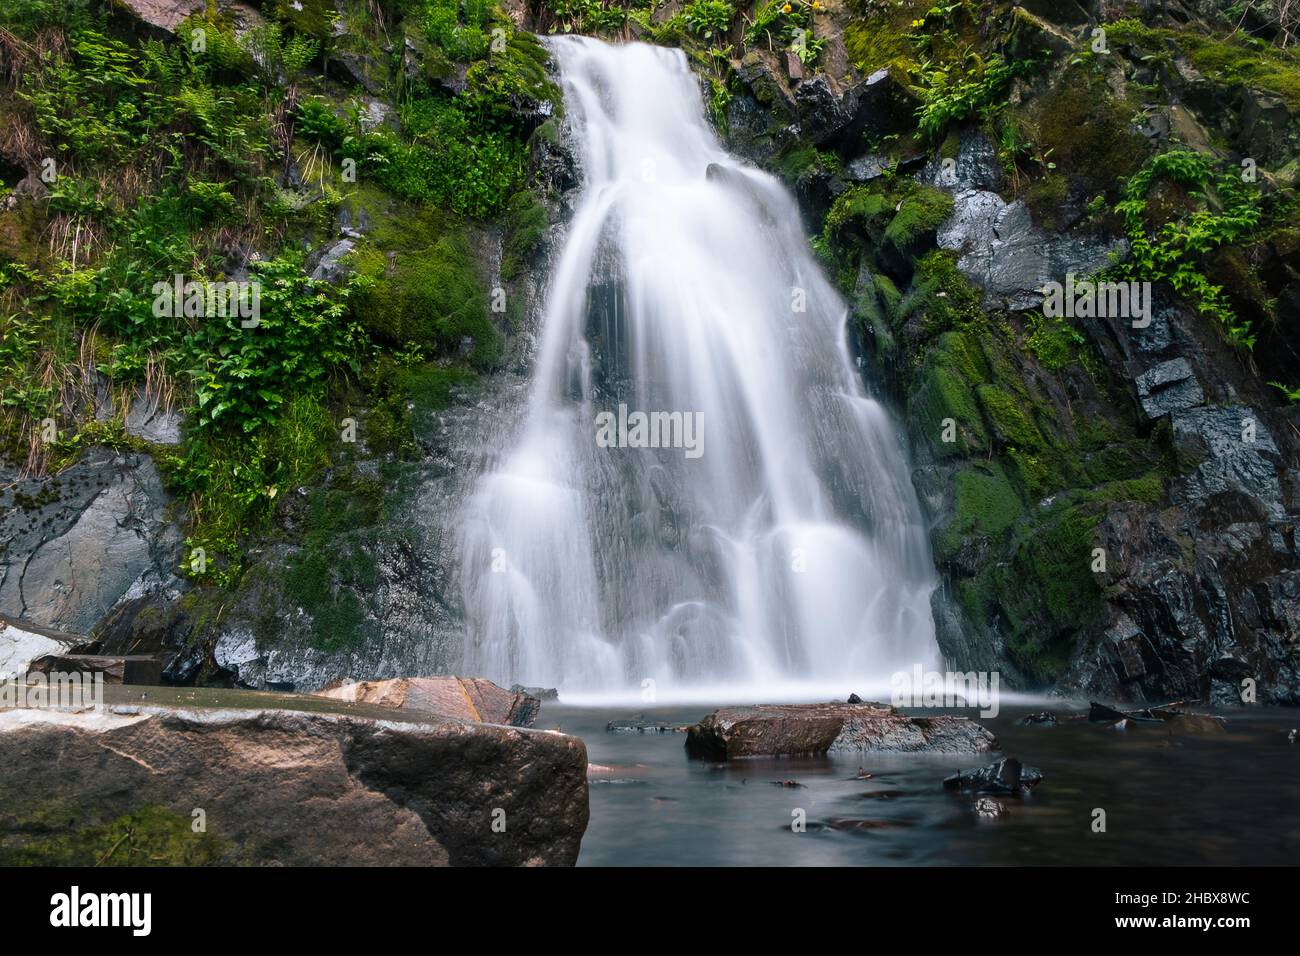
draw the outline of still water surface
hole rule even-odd
[[[1044,771],[1045,781],[1024,800],[1001,798],[1011,812],[1001,819],[979,819],[972,810],[974,798],[948,793],[940,784],[945,775],[995,759],[911,755],[748,760],[719,764],[687,759],[682,733],[635,735],[605,733],[607,720],[630,717],[635,711],[569,707],[552,702],[544,705],[536,727],[561,729],[584,738],[591,762],[614,769],[591,777],[591,818],[578,864],[592,866],[635,865],[1063,865],[1294,865],[1300,853],[1300,743],[1288,744],[1286,732],[1300,724],[1296,711],[1258,709],[1228,714],[1227,733],[1211,736],[1174,735],[1164,728],[1144,725],[1124,732],[1066,717],[1086,710],[1054,705],[1061,722],[1053,728],[1015,724],[1032,707],[1005,708],[998,718],[984,722],[1000,738],[1004,752]],[[646,709],[646,717],[677,725],[696,722],[713,707]],[[795,808],[806,810],[807,832],[795,833],[789,829]],[[1094,808],[1106,810],[1106,833],[1092,832]],[[873,776],[868,780],[854,779],[860,767]],[[798,787],[780,786],[772,781],[797,781]]]

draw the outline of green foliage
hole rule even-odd
[[[1239,320],[1225,291],[1207,278],[1200,268],[1201,257],[1222,245],[1238,242],[1250,236],[1260,222],[1261,211],[1257,193],[1231,174],[1216,174],[1209,158],[1184,148],[1157,155],[1124,184],[1122,200],[1115,207],[1125,223],[1131,250],[1131,258],[1111,271],[1118,277],[1140,281],[1167,281],[1178,293],[1188,298],[1199,312],[1219,322],[1229,343],[1245,351],[1253,348],[1256,337],[1247,322]],[[1163,180],[1186,189],[1193,208],[1164,222],[1150,222],[1149,196],[1155,186]]]
[[[274,21],[253,26],[242,38],[241,43],[258,72],[267,82],[274,82],[282,77],[291,83],[297,80],[306,66],[317,57],[320,47],[319,42],[305,35],[297,34],[286,37],[280,25]]]
[[[727,31],[736,12],[732,4],[726,0],[695,0],[686,5],[683,10],[683,15],[691,32],[705,39],[710,39]]]
[[[1026,340],[1026,346],[1044,368],[1052,372],[1059,372],[1073,361],[1077,350],[1085,346],[1086,340],[1082,334],[1061,317],[1049,318],[1039,312],[1029,316],[1029,334]]]
[[[519,117],[520,106],[527,104],[530,111],[535,111],[541,102],[548,101],[558,108],[562,102],[561,93],[546,73],[547,51],[532,34],[515,31],[510,34],[503,48],[487,59],[473,64],[467,72],[462,108],[473,121],[493,129],[511,132],[522,139],[532,130],[531,120],[527,125],[521,123]]]
[[[53,141],[57,149],[90,159],[120,156],[136,149],[160,106],[159,98],[145,90],[148,81],[139,73],[137,56],[126,44],[92,30],[83,30],[69,36],[69,57],[49,57],[27,76],[18,94],[30,104],[40,130]]]
[[[893,201],[878,191],[863,185],[852,185],[838,196],[827,214],[823,228],[823,237],[829,242],[836,243],[855,240],[860,242],[879,237],[886,223],[893,217],[895,210]]]
[[[1281,391],[1285,397],[1287,402],[1292,404],[1300,402],[1300,387],[1291,387],[1277,381],[1271,381],[1267,384]]]
[[[359,168],[375,178],[385,189],[406,200],[442,205],[471,216],[488,216],[497,212],[522,181],[525,149],[522,141],[507,133],[482,128],[458,103],[421,95],[405,103],[400,112],[409,141],[386,129],[344,142],[343,153],[357,159]]]
[[[807,30],[811,28],[813,5],[802,0],[767,0],[756,5],[753,18],[748,22],[744,35],[744,42],[748,47],[763,43],[770,51],[778,46],[787,47],[794,41],[796,29]]]
[[[479,59],[487,53],[490,41],[487,28],[490,20],[490,10],[487,4],[473,1],[465,4],[465,18],[461,17],[461,3],[457,0],[425,0],[423,15],[425,32],[430,41],[437,45],[450,59],[463,61]]]
[[[554,19],[549,29],[552,33],[558,31],[588,33],[608,32],[621,29],[629,18],[641,14],[645,26],[649,26],[649,15],[658,0],[636,0],[632,4],[618,0],[545,0],[545,5]],[[640,11],[632,8],[641,7]]]
[[[260,314],[256,327],[246,328],[240,314],[205,318],[192,337],[198,361],[191,370],[196,398],[195,418],[200,427],[211,427],[231,421],[246,434],[274,422],[289,395],[318,393],[327,374],[338,367],[356,367],[358,331],[347,319],[347,300],[366,284],[354,277],[341,291],[309,279],[303,271],[301,253],[286,251],[276,258],[254,263],[249,280],[260,287]]]
[[[922,102],[917,111],[917,125],[922,134],[935,138],[952,122],[971,118],[986,120],[1006,102],[1005,92],[1012,80],[1033,70],[1037,66],[1033,60],[1007,61],[1001,54],[993,53],[986,60],[971,52],[957,68],[920,69],[921,83],[918,89]]]
[[[311,481],[329,461],[326,451],[337,437],[336,426],[317,397],[305,394],[289,396],[279,407],[279,414],[264,427],[246,435],[241,429],[202,428],[192,431],[179,453],[159,457],[159,464],[171,490],[191,498],[191,527],[181,570],[192,578],[229,587],[238,580],[245,558],[244,539],[266,528],[281,494]],[[206,567],[194,561],[199,548],[204,552]]]

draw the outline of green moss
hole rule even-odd
[[[1036,312],[1029,317],[1029,334],[1025,341],[1026,348],[1047,371],[1059,372],[1076,360],[1077,351],[1086,343],[1084,337],[1063,318],[1050,318]]]
[[[512,197],[507,205],[506,218],[506,233],[503,245],[500,273],[503,279],[510,280],[522,273],[527,264],[528,258],[544,236],[549,223],[549,218],[545,207],[530,190],[521,190]]]
[[[1088,494],[1089,500],[1104,504],[1133,501],[1153,505],[1161,503],[1165,496],[1164,482],[1160,474],[1152,473],[1142,477],[1105,483]]]
[[[332,485],[315,488],[311,493],[305,525],[308,529],[301,548],[286,560],[283,576],[284,596],[309,617],[309,642],[318,649],[331,650],[361,646],[372,634],[363,597],[373,593],[379,582],[377,552],[381,525],[386,515],[385,483],[380,479],[348,472]],[[266,606],[258,640],[274,639],[279,629],[277,608]]]
[[[861,241],[880,234],[880,230],[893,214],[894,204],[890,199],[866,186],[854,185],[845,190],[835,201],[827,214],[824,226],[824,236],[832,242]]]
[[[426,365],[421,367],[404,369],[398,377],[398,383],[411,409],[411,416],[417,429],[427,429],[434,414],[451,406],[453,389],[471,386],[478,382],[478,376],[470,369],[433,365]]]
[[[373,286],[364,293],[359,310],[362,321],[373,336],[389,344],[422,346],[444,355],[464,354],[476,368],[489,369],[497,363],[502,349],[502,336],[491,322],[489,293],[476,261],[463,234],[446,234],[428,248],[385,253],[372,246],[359,249],[354,260],[359,273],[373,280]]]
[[[844,42],[854,65],[867,74],[898,61],[910,59],[914,49],[908,37],[913,32],[912,21],[923,17],[932,5],[928,0],[901,0],[897,3],[873,4],[863,11],[865,17],[852,19],[844,29]]]
[[[1040,519],[1017,529],[1017,541],[1006,577],[999,582],[999,592],[1005,596],[1002,607],[1008,619],[1006,647],[1026,673],[1043,682],[1054,682],[1063,670],[1080,634],[1098,622],[1102,615],[1101,586],[1092,568],[1098,512],[1068,506],[1055,509]]]
[[[912,412],[931,447],[937,455],[946,456],[965,454],[987,447],[988,437],[971,389],[959,372],[939,365],[931,365],[923,374],[922,383],[913,396]],[[942,441],[946,419],[952,419],[956,427],[955,442]]]
[[[193,833],[191,818],[159,805],[147,805],[104,824],[88,823],[83,810],[51,808],[10,828],[10,840],[0,841],[0,866],[202,866],[218,863],[225,852],[225,844],[210,833]],[[15,831],[36,839],[11,840]]]
[[[958,371],[971,386],[984,382],[991,372],[978,341],[979,334],[974,331],[950,331],[941,335],[938,340],[938,349],[935,360],[946,367]]]
[[[832,156],[819,152],[815,147],[803,140],[795,140],[782,147],[772,161],[773,170],[783,179],[790,184],[796,184],[821,171],[837,168],[836,161]]]
[[[1039,144],[1057,170],[1032,189],[1033,208],[1045,224],[1054,221],[1054,212],[1047,207],[1058,197],[1063,201],[1070,186],[1089,196],[1112,190],[1120,179],[1137,169],[1151,150],[1149,142],[1130,127],[1134,108],[1118,101],[1110,94],[1103,79],[1094,75],[1083,66],[1076,66],[1039,101],[1032,114]]]
[[[982,536],[997,540],[1006,532],[1023,512],[1023,504],[1001,466],[995,462],[975,462],[965,465],[955,475],[954,517],[937,538],[937,553],[941,559],[950,558],[969,536]]]
[[[276,18],[292,25],[296,31],[308,34],[319,39],[325,39],[333,36],[333,26],[338,17],[333,0],[272,0],[271,9]]]
[[[1069,183],[1066,177],[1059,173],[1051,173],[1036,181],[1026,189],[1023,198],[1035,222],[1052,231],[1061,231],[1064,225],[1061,216],[1061,207],[1068,201]]]
[[[970,325],[983,325],[985,316],[980,291],[957,269],[955,253],[945,250],[933,250],[920,258],[916,263],[912,286],[911,310],[924,310],[922,329],[927,336]]]
[[[883,239],[902,253],[912,251],[917,243],[928,234],[933,232],[952,214],[954,203],[953,197],[944,191],[922,186],[905,199],[883,234]]]
[[[1043,447],[1044,442],[1042,434],[1026,413],[1020,402],[1008,392],[997,385],[979,385],[975,391],[993,434],[1002,445],[1023,449],[1035,449]]]

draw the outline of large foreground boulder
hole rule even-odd
[[[563,734],[447,720],[410,720],[385,709],[280,695],[221,692],[223,707],[184,707],[175,701],[202,697],[205,692],[150,690],[151,699],[175,695],[170,703],[138,705],[121,702],[127,689],[110,689],[110,700],[100,713],[17,709],[0,710],[0,864],[147,865],[186,864],[285,865],[573,865],[588,818],[585,745]],[[259,698],[273,706],[248,706]],[[300,703],[302,710],[278,709]]]
[[[749,757],[815,755],[843,752],[978,754],[998,749],[996,737],[974,720],[956,716],[910,717],[893,707],[878,704],[833,702],[813,704],[763,705],[719,709],[688,729],[686,747],[691,756],[719,760]]]
[[[525,727],[532,727],[541,704],[537,698],[524,693],[506,690],[486,679],[449,676],[433,676],[359,682],[345,681],[316,692],[317,696],[355,703],[366,703],[395,709],[415,711],[461,720]]]

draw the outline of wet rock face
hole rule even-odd
[[[1019,310],[1037,308],[1042,302],[1042,288],[1050,281],[1062,282],[1069,272],[1084,277],[1107,267],[1113,255],[1125,253],[1128,245],[1123,239],[1096,234],[1050,234],[1035,225],[1023,201],[1007,202],[994,190],[1000,178],[995,148],[983,135],[969,132],[963,136],[953,165],[946,168],[934,160],[921,175],[935,186],[953,192],[954,214],[938,231],[938,247],[956,251],[958,268],[985,290],[985,304]]]
[[[71,632],[84,634],[123,600],[174,589],[180,584],[174,573],[181,558],[180,530],[166,520],[168,501],[155,466],[147,456],[95,448],[55,478],[20,481],[11,475],[0,495],[0,544],[0,614]]]
[[[997,739],[978,723],[961,716],[910,717],[895,708],[872,703],[850,704],[834,702],[825,704],[765,705],[720,709],[687,730],[686,750],[693,757],[720,760],[765,756],[821,755],[830,752],[858,753],[863,752],[892,753],[913,752],[975,754],[997,749]]]
[[[559,734],[451,721],[423,722],[379,721],[370,717],[277,710],[211,710],[109,705],[102,714],[9,710],[0,715],[0,858],[59,861],[100,827],[126,815],[172,824],[175,842],[197,862],[251,865],[313,865],[506,866],[573,865],[588,818],[585,747],[579,739]],[[30,787],[30,767],[45,766],[43,787]],[[50,794],[58,794],[59,823],[51,827]],[[200,811],[207,833],[195,835],[190,825]]]

